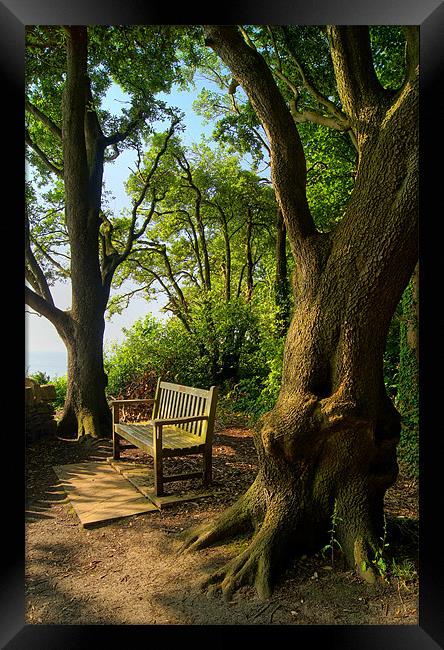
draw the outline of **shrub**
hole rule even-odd
[[[271,408],[275,403],[280,387],[284,338],[279,335],[277,321],[272,310],[260,303],[245,303],[239,299],[226,302],[209,292],[202,299],[194,303],[189,314],[190,330],[186,329],[181,321],[174,316],[164,323],[149,315],[137,321],[128,329],[124,330],[125,338],[123,342],[113,344],[105,353],[105,369],[108,375],[108,396],[128,396],[128,390],[144,385],[144,377],[154,375],[173,382],[205,388],[213,384],[220,385],[220,404],[229,411],[242,412],[257,417]]]
[[[107,394],[115,397],[125,391],[125,387],[138,379],[153,362],[155,355],[153,355],[153,343],[161,339],[162,331],[162,325],[154,319],[150,313],[143,319],[139,319],[129,328],[124,328],[125,339],[120,343],[113,343],[109,348],[104,350],[104,365],[108,378]]]
[[[67,389],[67,376],[60,376],[62,377],[57,377],[50,382],[55,386],[56,395],[56,399],[54,403],[55,408],[63,408],[65,402]]]

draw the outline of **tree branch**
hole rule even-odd
[[[154,211],[155,205],[158,202],[153,199],[148,215],[144,221],[144,223],[136,234],[135,230],[139,208],[144,201],[153,176],[159,165],[162,157],[165,153],[167,149],[169,141],[173,135],[176,127],[180,121],[179,118],[174,118],[171,124],[161,148],[158,152],[152,165],[145,179],[141,190],[139,196],[133,205],[132,212],[132,218],[124,252],[120,255],[118,264],[127,258],[131,250],[133,244],[145,231]]]
[[[146,117],[146,113],[140,109],[134,119],[128,123],[126,127],[123,131],[119,131],[110,136],[105,136],[104,139],[105,146],[113,146],[125,140],[139,125]]]
[[[46,251],[43,247],[39,242],[33,241],[34,245],[39,249],[42,254],[54,267],[58,269],[58,270],[64,277],[69,278],[70,276],[70,270],[66,269]]]
[[[267,142],[264,139],[256,128],[252,126],[250,126],[251,129],[253,133],[270,156],[270,149]],[[237,105],[234,94],[233,92],[232,94],[230,94],[232,106],[234,111],[238,116],[242,115]]]
[[[417,68],[419,64],[419,30],[417,26],[405,26],[404,31],[406,38],[406,81],[410,80],[415,77]]]
[[[349,127],[348,121],[346,115],[330,100],[323,95],[315,86],[307,70],[299,60],[290,43],[288,29],[285,27],[281,27],[284,36],[285,42],[291,57],[301,77],[303,85],[317,102],[326,108],[328,113],[336,118],[337,125],[342,125],[342,130],[347,130]]]
[[[331,55],[335,73],[339,95],[346,114],[353,123],[359,130],[369,117],[369,110],[376,111],[388,94],[380,83],[374,69],[370,43],[369,26],[328,26],[327,30],[330,43]]]
[[[27,286],[25,284],[25,303],[41,315],[47,318],[56,328],[60,335],[64,338],[71,324],[71,320],[69,314],[61,310]]]
[[[203,282],[207,290],[211,290],[211,275],[209,257],[208,252],[204,225],[201,212],[202,196],[201,190],[194,182],[191,168],[187,159],[183,155],[183,158],[176,156],[176,160],[183,171],[185,171],[187,183],[194,191],[196,195],[195,206],[195,213],[201,246],[203,255]],[[196,242],[198,248],[199,242],[196,236]]]
[[[42,298],[46,300],[48,304],[54,306],[53,298],[45,276],[32,251],[30,241],[30,229],[27,205],[25,203],[25,261],[28,266],[28,274],[27,278],[33,288],[41,294]]]
[[[174,286],[174,290],[179,289],[178,298],[176,298],[161,276],[153,270],[144,266],[139,260],[131,259],[132,263],[133,262],[143,270],[151,274],[160,285],[167,296],[171,306],[167,308],[180,319],[187,331],[192,332],[187,318],[188,310],[188,306],[180,289],[176,286]],[[162,254],[159,250],[154,251]]]
[[[44,163],[47,168],[62,179],[64,175],[63,171],[63,167],[61,168],[57,167],[48,157],[43,151],[31,138],[27,129],[25,132],[25,143],[34,150],[34,151]]]
[[[316,233],[316,228],[309,209],[306,194],[306,165],[304,152],[294,120],[278,88],[271,72],[261,55],[250,47],[236,29],[230,26],[212,25],[204,25],[206,44],[210,46],[231,70],[235,78],[243,87],[266,133],[270,145],[272,178],[277,198],[286,222],[289,238],[295,258],[300,261],[309,252],[308,238]]]
[[[30,113],[51,131],[51,133],[57,137],[61,142],[62,138],[62,129],[57,125],[45,114],[37,107],[31,103],[27,98],[25,101],[25,106],[26,110]]]

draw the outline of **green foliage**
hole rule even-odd
[[[65,402],[67,390],[67,376],[60,376],[62,377],[57,377],[50,381],[55,387],[56,394],[56,398],[54,402],[54,406],[59,409],[63,407]]]
[[[372,558],[372,562],[378,574],[382,579],[386,579],[387,575],[388,565],[387,566],[386,550],[385,549],[389,547],[389,545],[386,540],[387,538],[387,520],[384,514],[383,534],[380,538],[381,544],[376,546],[373,550],[374,550],[374,557]]]
[[[227,399],[232,403],[232,409],[247,413],[256,419],[273,408],[280,390],[282,373],[284,337],[271,336],[269,331],[262,330],[260,341],[261,345],[254,354],[244,360],[254,363],[252,372],[252,366],[246,364],[243,374],[238,383],[227,395]]]
[[[108,377],[107,393],[114,397],[122,393],[127,385],[138,379],[144,372],[146,368],[155,367],[155,361],[157,357],[154,353],[156,342],[162,343],[162,325],[149,314],[143,319],[139,319],[129,328],[124,328],[125,340],[121,343],[112,343],[109,349],[105,349],[104,362],[105,371]]]
[[[334,558],[335,548],[341,551],[342,549],[340,542],[336,538],[336,534],[338,522],[342,521],[342,518],[338,516],[337,511],[337,506],[336,502],[335,502],[331,519],[331,527],[328,532],[330,536],[329,541],[321,550],[321,554],[326,555],[329,551],[331,559],[331,566],[334,567]]]
[[[408,585],[409,583],[417,580],[417,571],[415,566],[413,562],[409,559],[405,559],[398,561],[393,557],[390,571],[392,576],[398,579],[399,582],[403,587],[408,589]]]
[[[396,403],[402,418],[401,438],[398,449],[400,457],[406,464],[408,469],[413,476],[418,476],[419,472],[419,372],[416,351],[409,341],[408,333],[410,328],[417,328],[413,291],[413,281],[411,281],[404,292],[402,299],[402,318],[400,324],[400,343],[398,389]]]
[[[40,385],[48,384],[50,381],[50,376],[46,373],[43,371],[38,371],[29,376],[29,378],[34,380],[35,381]]]
[[[417,477],[419,473],[419,396],[418,362],[415,349],[411,347],[408,338],[408,330],[417,327],[412,283],[411,281],[403,294],[402,298],[396,309],[389,329],[384,356],[384,379],[387,392],[397,407],[401,415],[401,434],[398,449],[399,456],[412,476]]]
[[[396,309],[389,328],[384,355],[384,380],[386,389],[388,394],[392,400],[396,399],[398,388],[399,359],[400,347],[400,321],[402,314],[402,303],[400,302]]]
[[[172,317],[164,322],[155,319],[150,315],[137,321],[129,328],[124,330],[126,338],[120,343],[115,343],[105,351],[105,370],[108,376],[108,395],[115,396],[124,393],[127,386],[135,382],[148,371],[175,382],[201,387],[217,384],[222,387],[221,400],[227,410],[246,413],[258,417],[272,407],[279,392],[282,367],[283,338],[276,335],[272,318],[267,309],[261,312],[258,304],[246,304],[239,300],[233,300],[227,303],[217,299],[217,294],[209,293],[204,300],[194,305],[190,319],[192,329],[188,331],[177,317]]]
[[[404,77],[405,51],[405,38],[402,27],[398,26],[389,26],[374,26],[370,28],[371,46],[375,70],[380,83],[386,88],[391,89],[395,89],[399,88],[403,81]]]
[[[314,220],[318,229],[325,232],[331,230],[342,218],[348,200],[353,189],[356,169],[356,152],[347,135],[323,126],[316,125],[311,123],[305,123],[298,127],[304,145],[304,149],[307,161],[307,197]]]
[[[387,532],[387,524],[385,515],[384,514],[383,535],[380,539],[381,544],[372,544],[373,557],[371,559],[371,563],[376,573],[382,580],[387,581],[388,567],[386,553],[386,549],[390,545],[386,542]],[[368,570],[370,566],[366,560],[362,560],[360,568],[364,574]]]

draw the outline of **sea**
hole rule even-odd
[[[28,376],[40,372],[44,372],[50,379],[54,379],[58,377],[66,376],[67,372],[67,355],[66,351],[60,350],[25,350],[25,375]]]

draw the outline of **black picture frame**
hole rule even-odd
[[[227,642],[250,645],[258,632],[264,644],[272,643],[284,633],[293,642],[303,640],[311,646],[358,650],[433,650],[444,647],[443,542],[439,521],[444,509],[439,470],[443,459],[441,418],[437,414],[440,405],[439,374],[436,378],[433,370],[440,369],[438,358],[441,326],[438,315],[441,250],[438,232],[443,220],[441,195],[442,105],[439,94],[443,81],[444,37],[444,4],[438,0],[358,0],[346,2],[321,0],[303,3],[277,0],[267,3],[241,1],[231,7],[224,2],[220,16],[184,2],[181,7],[139,0],[88,1],[78,0],[1,0],[0,5],[0,67],[3,83],[3,109],[7,109],[2,128],[11,136],[12,145],[7,151],[7,164],[3,166],[4,192],[13,193],[13,207],[4,216],[12,222],[8,229],[8,241],[20,241],[24,234],[20,218],[24,205],[24,101],[24,25],[32,24],[169,24],[174,17],[174,24],[214,23],[379,24],[420,24],[421,63],[420,144],[421,165],[420,186],[420,341],[420,613],[418,626],[273,626],[211,627],[198,629],[193,626],[91,626],[24,625],[24,604],[24,447],[18,419],[15,432],[7,447],[8,465],[11,471],[4,500],[4,510],[2,580],[0,595],[0,645],[7,649],[38,648],[62,650],[96,647],[112,641],[132,648],[137,642],[170,644],[176,642],[195,645],[204,641],[214,647],[226,647]],[[8,278],[8,290],[20,297],[21,279]],[[22,395],[22,368],[18,368],[13,380],[18,394]],[[23,304],[18,300],[17,321],[22,322]],[[25,335],[18,326],[16,336]],[[22,349],[22,338],[15,349]]]

